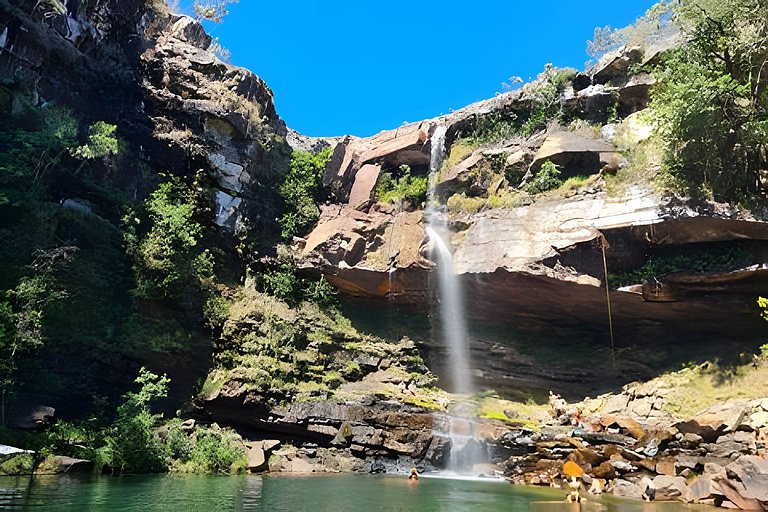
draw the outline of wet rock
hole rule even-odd
[[[643,493],[642,489],[637,484],[621,479],[617,479],[610,485],[609,492],[617,496],[622,497],[641,499]]]

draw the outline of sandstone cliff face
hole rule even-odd
[[[648,75],[628,76],[626,63],[656,58],[633,49],[605,61],[589,75],[577,75],[559,99],[580,121],[565,125],[554,122],[529,136],[507,133],[477,144],[470,137],[486,124],[525,116],[535,101],[535,89],[525,88],[468,107],[449,115],[388,131],[367,139],[343,138],[336,147],[324,180],[338,191],[336,203],[325,206],[317,226],[299,246],[305,270],[320,271],[355,304],[392,310],[391,321],[417,312],[434,315],[433,268],[423,206],[402,208],[376,201],[375,182],[380,172],[405,164],[416,174],[432,173],[436,209],[448,210],[454,267],[466,289],[469,316],[476,321],[472,343],[475,369],[483,384],[496,389],[509,389],[527,380],[535,386],[564,388],[543,375],[568,375],[575,360],[558,356],[557,344],[578,345],[580,351],[600,353],[581,380],[588,389],[602,389],[613,379],[647,377],[663,366],[679,364],[683,352],[696,358],[716,355],[725,340],[738,350],[753,350],[759,343],[762,327],[754,300],[768,284],[768,226],[763,212],[751,212],[728,205],[682,197],[659,188],[649,180],[632,178],[639,165],[626,159],[648,144],[654,129],[643,117],[653,82]],[[606,275],[637,272],[667,258],[697,261],[731,250],[741,255],[702,273],[699,263],[677,272],[662,271],[610,288],[610,306],[615,341],[626,354],[627,375],[611,377],[605,350],[609,342]],[[574,187],[533,195],[522,191],[547,160],[559,165],[562,179],[579,176]],[[540,365],[538,378],[528,374],[517,338],[553,337],[553,350],[533,365]],[[440,374],[442,345],[432,339],[433,366]],[[500,335],[487,334],[492,325],[514,329]],[[656,163],[648,161],[639,172],[654,174]],[[647,357],[645,350],[662,351],[661,357]],[[499,351],[507,364],[496,364]],[[450,155],[440,168],[444,152]]]

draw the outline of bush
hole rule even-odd
[[[160,416],[151,414],[150,403],[155,400],[167,396],[169,380],[166,376],[160,377],[142,368],[135,382],[142,386],[138,393],[130,392],[124,395],[122,404],[118,407],[116,419],[105,433],[104,440],[105,445],[100,451],[103,463],[116,473],[143,473],[164,471],[167,467],[164,458],[164,451],[155,434],[155,427]]]
[[[319,218],[319,210],[317,206],[322,191],[321,184],[322,177],[326,164],[331,156],[331,148],[325,148],[320,153],[316,154],[298,150],[293,152],[289,168],[285,176],[277,188],[277,192],[283,200],[286,212],[278,219],[283,239],[289,240],[294,236],[305,233]]]
[[[416,207],[426,201],[427,187],[427,177],[419,177],[411,176],[410,169],[407,165],[402,165],[399,171],[399,177],[395,176],[391,173],[382,173],[379,178],[376,188],[376,197],[379,202],[393,204],[405,201]]]
[[[335,290],[322,275],[319,279],[311,279],[297,275],[295,266],[288,263],[282,263],[261,273],[258,280],[258,286],[261,291],[282,300],[290,306],[295,307],[305,301],[314,303],[327,309],[336,309],[338,304]]]
[[[196,220],[200,211],[208,207],[203,205],[202,188],[196,180],[191,186],[184,183],[178,178],[170,177],[169,181],[161,184],[144,203],[144,210],[141,215],[130,211],[123,219],[126,229],[125,235],[129,254],[133,259],[137,283],[136,294],[144,298],[169,298],[178,297],[192,286],[198,285],[213,274],[213,258],[209,251],[198,246],[204,234],[204,226]]]
[[[536,194],[557,188],[561,186],[563,182],[559,177],[560,173],[558,166],[547,159],[544,163],[533,179],[523,187],[528,194]]]

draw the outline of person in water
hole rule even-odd
[[[411,467],[410,473],[408,477],[409,480],[418,480],[419,478],[418,472],[416,468],[414,466],[412,469]]]
[[[569,492],[565,500],[570,503],[578,503],[584,501],[580,494],[581,483],[576,476],[571,476],[571,478],[567,485]]]

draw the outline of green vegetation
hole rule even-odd
[[[669,392],[665,399],[662,409],[676,417],[689,418],[705,409],[714,405],[737,399],[744,400],[763,398],[768,394],[768,366],[762,364],[756,368],[751,364],[731,367],[724,367],[715,362],[708,362],[665,375],[661,378],[668,384]]]
[[[308,302],[292,307],[247,285],[237,292],[217,341],[213,367],[201,389],[200,399],[212,399],[223,386],[263,393],[288,401],[305,401],[334,399],[353,399],[362,395],[381,394],[390,398],[404,398],[403,390],[390,382],[395,377],[417,384],[411,390],[434,384],[434,379],[425,368],[415,345],[409,339],[394,343],[358,333],[348,321],[337,313]],[[387,359],[391,362],[382,381],[372,378],[377,368],[365,362],[373,359]]]
[[[285,203],[285,213],[278,219],[283,239],[289,241],[294,236],[304,234],[319,219],[319,211],[317,204],[320,198],[322,177],[326,164],[331,156],[331,148],[326,148],[317,154],[294,150],[287,173],[277,188],[278,193]]]
[[[677,0],[662,0],[653,6],[642,16],[629,26],[619,29],[613,29],[609,26],[595,28],[593,39],[587,43],[586,53],[594,60],[598,60],[607,53],[616,51],[625,46],[629,47],[638,46],[643,47],[653,43],[668,34],[671,23],[673,9],[678,4]]]
[[[559,177],[560,175],[559,166],[548,160],[543,163],[543,164],[532,180],[523,187],[525,191],[530,194],[537,194],[560,187],[563,183]]]
[[[427,177],[411,176],[411,171],[409,166],[403,165],[396,174],[385,172],[380,175],[376,187],[376,197],[379,202],[392,204],[406,202],[412,206],[417,207],[426,201],[427,185]]]
[[[448,212],[457,213],[474,214],[480,211],[486,203],[485,199],[481,197],[469,197],[462,193],[463,194],[455,194],[448,198],[447,203]]]
[[[330,310],[336,310],[338,303],[335,290],[322,275],[318,280],[298,275],[295,266],[290,263],[282,263],[265,269],[257,277],[258,286],[261,291],[275,297],[293,307],[297,307],[303,302],[312,302]]]
[[[708,188],[716,199],[735,201],[756,195],[760,187],[760,171],[768,166],[768,97],[766,60],[768,56],[768,24],[764,15],[768,6],[765,0],[694,0],[682,4],[676,11],[675,21],[690,38],[687,44],[670,52],[654,72],[658,83],[650,106],[666,145],[665,164],[672,175],[683,180],[693,191]]]
[[[203,280],[209,279],[213,272],[213,262],[211,254],[199,245],[205,229],[198,219],[204,206],[199,177],[193,184],[187,186],[179,178],[171,177],[154,191],[144,203],[144,209],[141,213],[129,212],[124,218],[128,253],[133,259],[137,283],[136,295],[143,298],[169,298],[178,297],[192,286],[200,286]]]
[[[197,20],[207,20],[215,23],[219,23],[229,14],[228,5],[233,3],[237,3],[240,0],[195,0],[193,4],[193,10]]]
[[[161,415],[152,413],[150,404],[167,396],[169,379],[164,376],[160,377],[142,368],[135,382],[140,386],[138,392],[129,392],[124,395],[112,421],[106,421],[103,400],[94,407],[94,415],[76,424],[59,420],[49,430],[39,433],[18,432],[0,429],[0,442],[36,451],[42,456],[30,461],[26,468],[27,472],[38,464],[45,465],[47,455],[65,455],[94,461],[97,471],[108,470],[115,474],[175,471],[191,473],[239,473],[245,471],[247,463],[242,438],[234,431],[215,425],[184,424],[179,418],[164,422]]]
[[[536,80],[524,86],[523,90],[533,99],[530,111],[526,115],[504,114],[498,112],[479,118],[466,137],[476,147],[515,137],[528,137],[545,128],[548,121],[555,119],[565,122],[569,120],[570,114],[561,103],[562,94],[570,84],[577,71],[571,68],[559,68],[550,64],[546,64],[544,70],[538,74]]]
[[[119,150],[118,140],[114,136],[118,126],[99,121],[89,127],[88,142],[75,148],[71,149],[70,153],[77,158],[84,160],[92,160],[109,156],[116,155]]]
[[[154,431],[161,416],[150,413],[150,402],[167,395],[169,380],[165,376],[161,377],[142,369],[135,383],[142,385],[139,393],[129,392],[124,395],[123,402],[117,409],[117,415],[111,426],[107,428],[103,436],[104,446],[97,450],[101,463],[117,473],[138,473],[157,472],[164,469],[163,451]]]
[[[42,330],[44,316],[51,306],[67,296],[55,279],[54,272],[57,266],[71,262],[75,249],[70,246],[47,251],[39,251],[35,260],[30,267],[32,274],[21,278],[15,288],[5,292],[4,297],[0,294],[0,426],[5,426],[6,397],[9,389],[15,384],[15,373],[17,369],[17,360],[24,352],[28,352],[40,347],[45,343],[45,336]]]
[[[698,273],[718,271],[730,271],[750,263],[747,253],[732,247],[721,251],[709,250],[707,252],[690,255],[667,256],[649,259],[642,267],[630,272],[613,274],[609,274],[609,280],[611,288],[616,288],[629,285],[643,283],[656,277],[677,272]]]
[[[170,471],[186,473],[208,473],[231,474],[244,473],[248,467],[242,439],[234,430],[227,428],[222,428],[215,424],[208,426],[197,425],[193,428],[186,428],[180,419],[173,419],[157,431],[163,443],[165,459]]]

